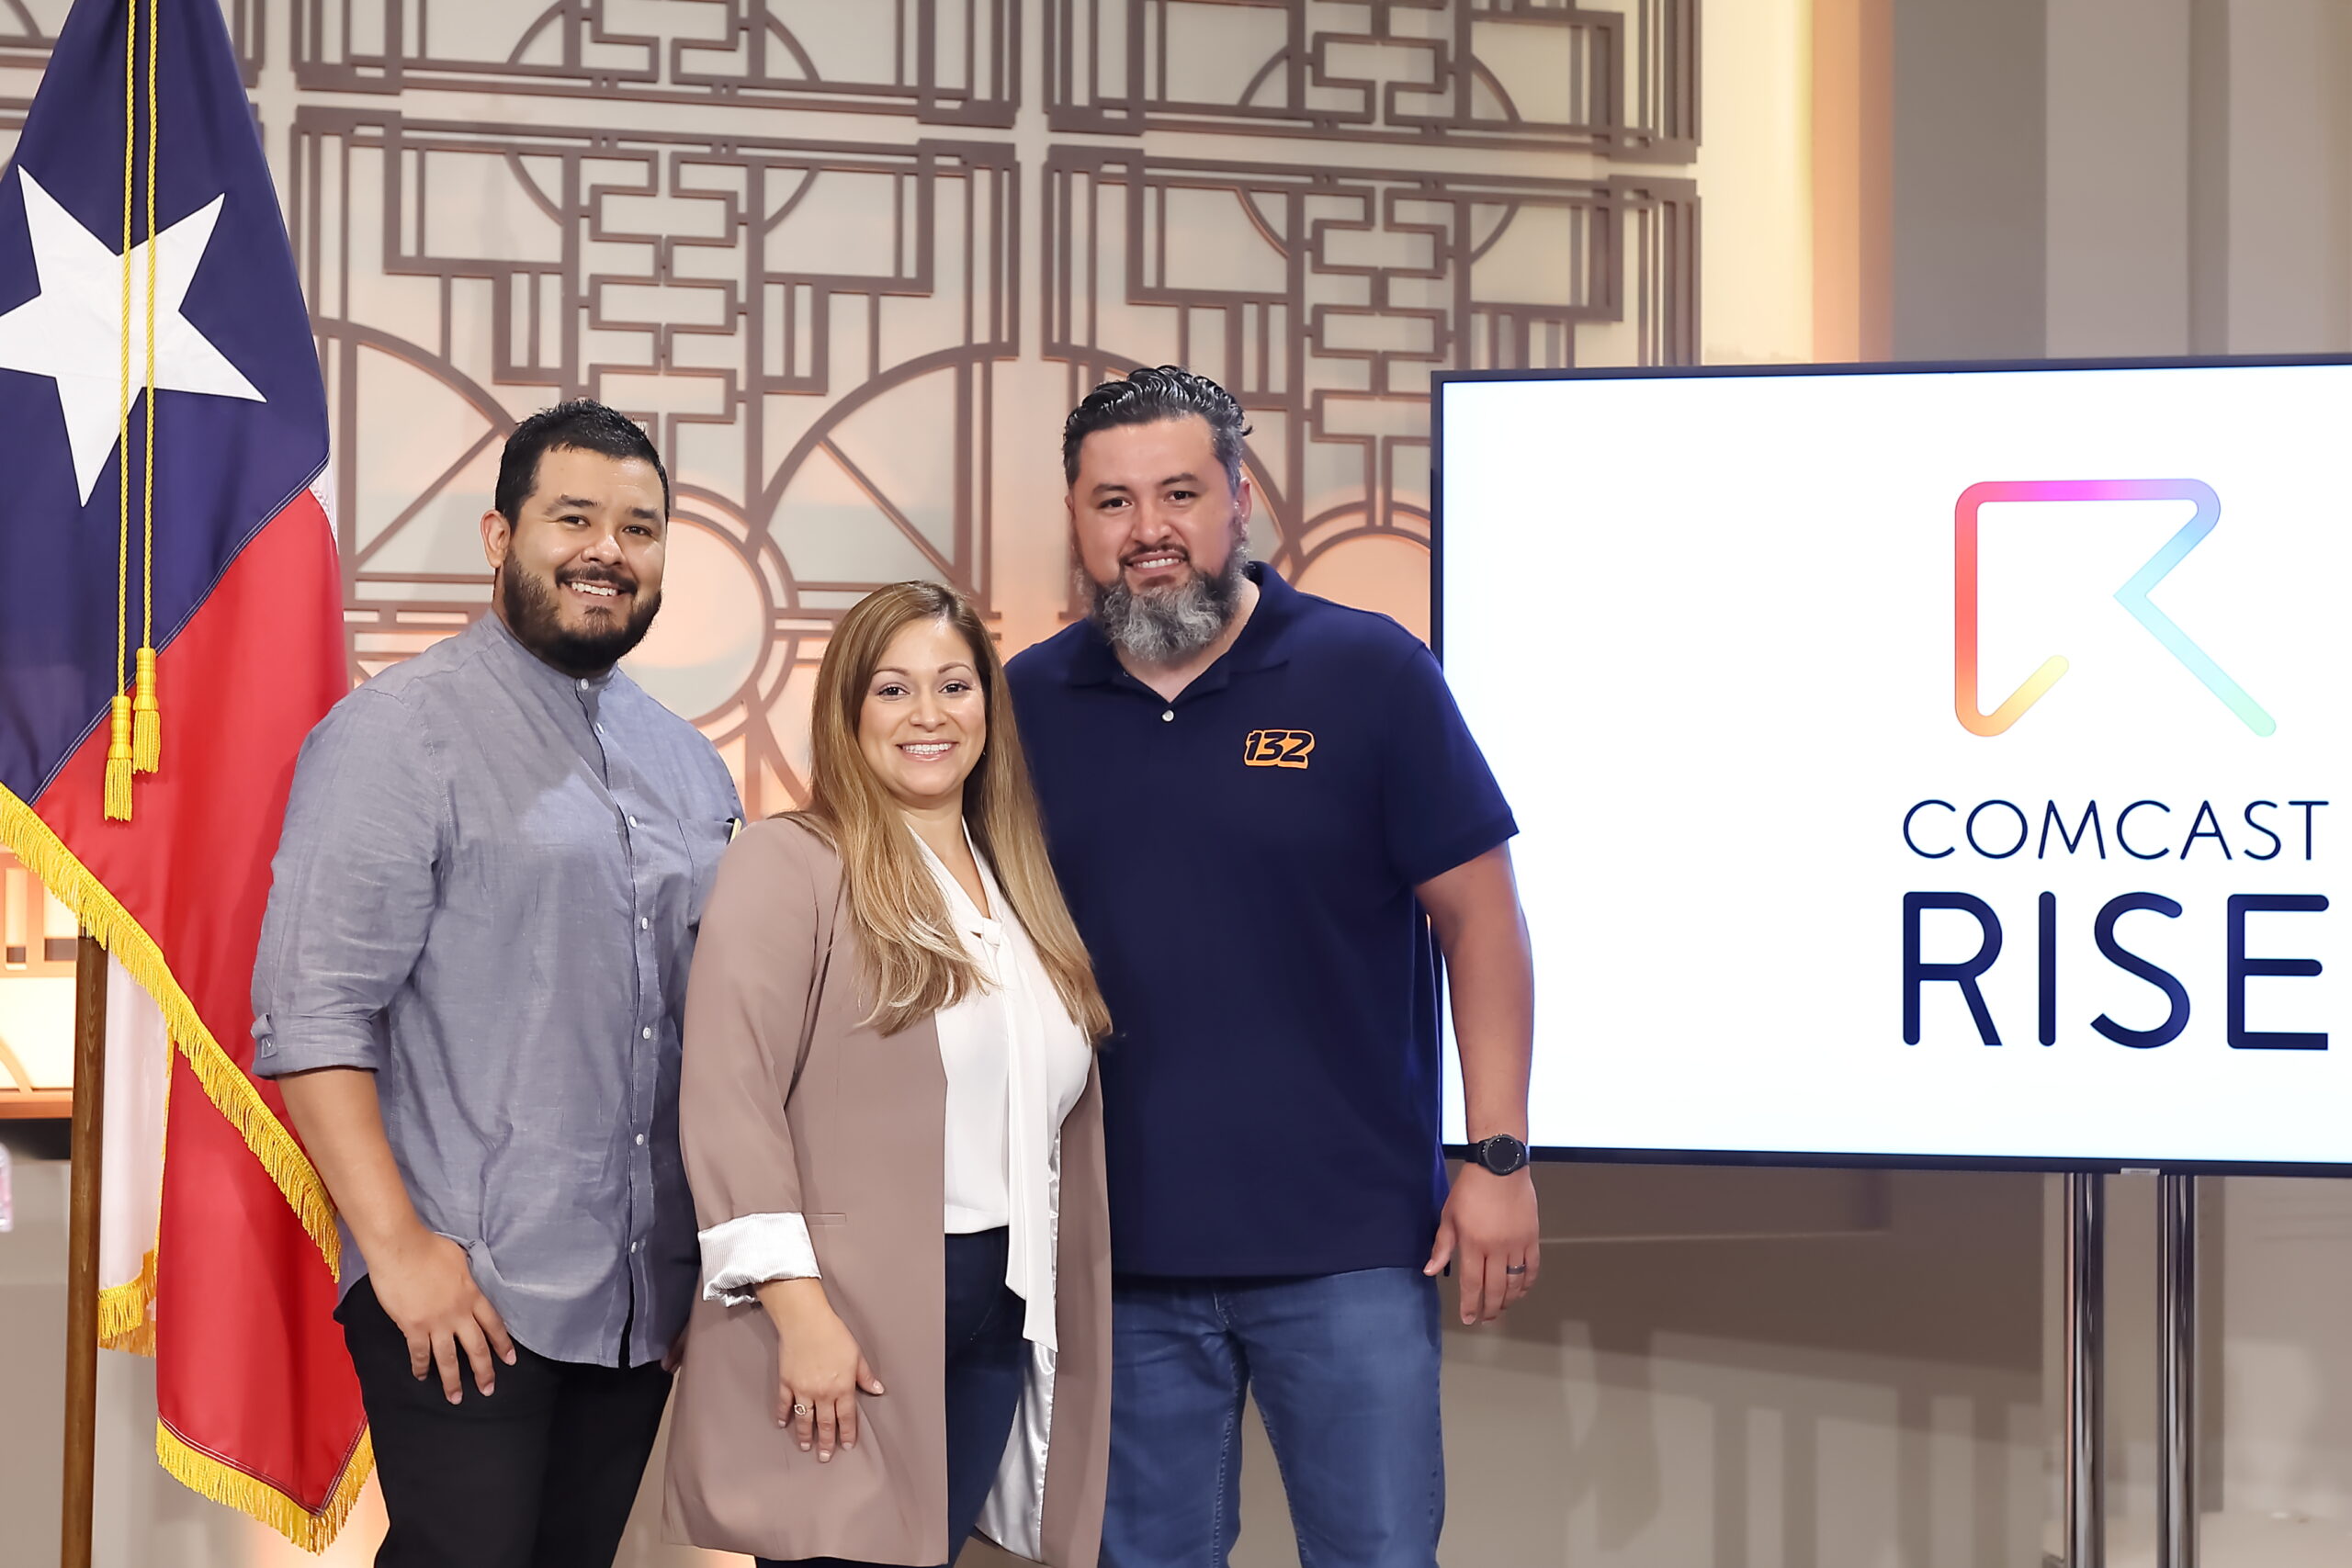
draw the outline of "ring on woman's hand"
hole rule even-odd
[[[804,1403],[795,1403],[792,1407],[792,1413],[797,1416],[807,1416],[813,1414],[813,1406]]]
[[[1515,1276],[1523,1275],[1528,1271],[1525,1264],[1506,1266],[1504,1271],[1506,1275]]]

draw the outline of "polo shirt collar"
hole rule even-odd
[[[1184,697],[1224,688],[1234,675],[1269,669],[1287,661],[1287,645],[1283,634],[1298,612],[1302,596],[1266,562],[1250,562],[1244,570],[1259,589],[1259,598],[1245,626],[1231,647],[1184,689]],[[1106,685],[1130,679],[1102,630],[1090,620],[1085,623],[1085,636],[1072,661],[1068,684],[1074,686]]]

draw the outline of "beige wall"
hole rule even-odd
[[[1892,357],[1904,360],[2031,358],[2044,351],[2044,0],[1974,0],[1958,6],[1942,0],[1891,0],[1894,81],[1892,188]]]

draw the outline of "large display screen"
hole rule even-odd
[[[2224,364],[1795,369],[1445,377],[1438,384],[1435,637],[1454,693],[1520,819],[1515,856],[1539,974],[1532,1139],[1559,1152],[2275,1168],[2352,1164],[2352,364]]]

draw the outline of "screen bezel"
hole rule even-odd
[[[1430,379],[1430,649],[1444,664],[1444,435],[1446,388],[1454,384],[1598,380],[1920,375],[2352,367],[2352,354],[2302,354],[1959,361],[1897,361],[1464,370],[1432,372]],[[1941,1154],[1870,1154],[1817,1151],[1647,1148],[1531,1144],[1532,1161],[1618,1164],[1658,1164],[1880,1169],[1991,1170],[2051,1173],[2228,1175],[2352,1178],[2352,1158],[2341,1163],[2262,1162]],[[1466,1145],[1448,1144],[1448,1156],[1466,1158]]]

